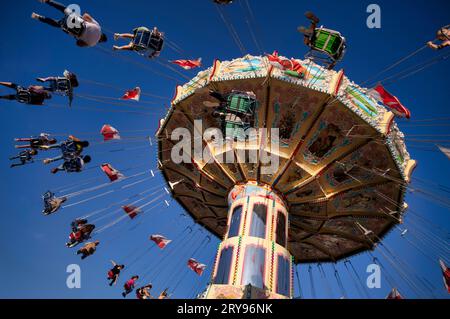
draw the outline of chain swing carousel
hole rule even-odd
[[[329,70],[309,60],[290,59],[291,63],[301,65],[304,71],[295,76],[281,65],[271,63],[273,55],[265,57],[248,55],[231,61],[216,61],[212,67],[201,72],[188,83],[178,87],[169,111],[158,128],[160,170],[171,187],[173,196],[195,221],[223,240],[218,249],[211,282],[204,294],[205,298],[293,298],[293,263],[311,263],[334,262],[373,248],[394,225],[400,221],[407,206],[404,200],[405,188],[415,164],[406,150],[402,133],[398,130],[393,114],[371,97],[367,90],[350,81],[342,71]],[[192,155],[189,161],[174,163],[171,156],[172,150],[178,141],[170,139],[172,132],[179,127],[187,128],[192,136],[201,136],[202,145],[212,156],[205,160]],[[216,143],[213,137],[203,134],[208,128],[221,128],[229,133],[223,143]],[[248,138],[238,133],[247,128],[279,128],[278,138],[271,130],[258,130]],[[257,154],[257,161],[249,161],[250,153]],[[278,164],[275,170],[266,169],[274,162]],[[268,163],[262,160],[263,156],[272,160]]]

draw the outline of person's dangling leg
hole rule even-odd
[[[129,44],[124,46],[113,46],[113,50],[118,51],[124,51],[124,50],[128,51],[132,51],[134,48],[134,44],[132,43]]]
[[[41,0],[42,3],[45,3],[61,12],[65,13],[66,6],[62,4],[52,0]]]
[[[59,166],[52,169],[51,172],[53,174],[55,174],[60,171],[65,171],[65,169],[63,165],[63,164]]]
[[[45,17],[35,13],[32,13],[31,17],[36,20],[44,23],[54,27],[59,28],[61,27],[58,21],[55,20],[50,18]]]
[[[0,99],[12,100],[16,100],[16,95],[7,95],[3,96],[0,96]]]
[[[114,285],[116,283],[117,279],[117,275],[114,275],[113,278],[111,278],[110,286]]]
[[[0,85],[13,89],[17,89],[18,87],[18,85],[14,83],[10,82],[0,82]]]
[[[117,33],[114,34],[114,38],[117,42],[118,39],[123,38],[134,39],[134,34],[126,33],[123,34]]]
[[[10,168],[21,166],[25,165],[25,163],[23,162],[19,163],[12,164],[11,163]]]

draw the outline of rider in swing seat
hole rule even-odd
[[[44,147],[56,144],[57,140],[55,138],[51,138],[49,134],[45,133],[41,133],[38,137],[22,138],[15,138],[14,140],[17,142],[26,142],[29,144],[19,145],[15,145],[15,148],[20,149],[28,148],[35,149],[46,149],[42,147]]]
[[[10,165],[11,168],[19,166],[27,165],[26,164],[34,162],[34,155],[35,157],[38,153],[39,152],[35,149],[28,149],[30,150],[26,150],[22,151],[17,155],[13,157],[8,158],[11,160],[19,159],[20,163],[14,163]]]
[[[50,191],[47,191],[42,197],[44,201],[44,210],[41,212],[45,215],[49,215],[59,210],[61,206],[67,199],[66,197],[61,197],[59,198],[55,196],[55,194]]]
[[[33,12],[31,17],[36,20],[56,28],[59,28],[66,33],[72,36],[76,39],[76,45],[80,47],[94,47],[99,43],[107,41],[107,37],[102,31],[100,24],[90,15],[87,13],[82,14],[73,12],[73,8],[70,6],[66,7],[65,5],[53,0],[41,0],[39,1],[54,8],[65,16],[58,21],[38,14]]]
[[[346,44],[345,38],[338,32],[333,30],[327,29],[323,27],[317,28],[317,24],[321,21],[311,12],[306,12],[305,15],[310,21],[310,28],[300,27],[297,30],[304,35],[304,43],[311,49],[307,56],[316,58],[325,62],[328,69],[332,69],[339,60],[341,60],[345,52]]]
[[[233,91],[226,95],[222,95],[221,93],[211,90],[210,95],[219,101],[219,107],[212,113],[213,117],[220,118],[222,122],[222,131],[226,138],[237,139],[241,139],[245,137],[245,130],[252,126],[252,122],[254,121],[254,112],[257,104],[256,95],[252,92],[247,92]]]
[[[26,88],[10,82],[0,82],[0,85],[16,90],[16,94],[12,94],[1,96],[0,95],[0,99],[15,100],[20,103],[31,105],[43,105],[46,99],[51,99],[51,94],[47,91],[46,91],[44,87],[40,86],[32,85]]]
[[[69,98],[69,106],[71,106],[73,99],[73,88],[78,87],[79,83],[76,74],[65,70],[62,77],[53,77],[37,78],[37,81],[45,83],[46,82],[50,83],[48,87],[44,89],[50,92],[59,93]]]
[[[100,242],[97,240],[98,241],[90,242],[86,243],[84,246],[77,251],[77,255],[82,254],[81,259],[84,259],[91,255],[92,255],[95,253],[96,249]]]
[[[435,50],[440,50],[446,47],[450,46],[450,25],[446,25],[439,29],[436,34],[436,39],[432,41],[428,41],[427,44],[428,47]],[[437,41],[435,40],[440,41],[440,44],[436,44],[433,42]]]
[[[145,27],[141,26],[142,27],[135,28],[132,33],[127,33],[123,34],[117,33],[114,34],[114,39],[117,40],[121,38],[130,39],[130,43],[128,45],[120,46],[113,46],[113,50],[120,51],[126,50],[130,51],[134,51],[141,55],[145,55],[147,51],[151,51],[148,58],[158,57],[162,49],[164,41],[163,33],[159,31],[157,27],[155,27],[151,30]]]

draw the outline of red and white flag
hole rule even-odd
[[[134,219],[137,215],[141,213],[141,210],[135,206],[131,205],[124,205],[126,206],[122,206],[122,208],[128,216],[132,219]]]
[[[154,241],[156,244],[160,249],[164,249],[172,240],[170,240],[163,236],[158,234],[156,234],[150,236],[150,240]]]
[[[203,272],[206,267],[206,265],[204,264],[199,263],[199,262],[192,258],[190,258],[187,263],[188,267],[200,276],[201,276]]]
[[[295,72],[300,76],[304,76],[306,72],[306,70],[299,62],[294,59],[288,59],[279,57],[278,53],[279,52],[275,50],[272,54],[267,54],[267,58],[268,58],[270,64],[276,67],[281,69]]]
[[[139,101],[141,93],[141,91],[140,87],[137,87],[131,90],[126,91],[124,95],[122,97],[123,100],[132,100]]]
[[[387,299],[404,299],[400,294],[396,288],[393,288],[386,298]]]
[[[443,279],[445,287],[448,293],[450,293],[450,270],[445,264],[442,260],[439,260],[439,261],[443,275]]]
[[[113,182],[119,179],[124,177],[124,175],[114,168],[108,163],[105,163],[101,165],[101,168],[106,175],[107,175],[111,182]]]
[[[171,61],[171,63],[176,64],[182,67],[183,69],[188,70],[202,66],[201,65],[201,58],[200,58],[196,60],[183,60],[183,59]]]
[[[284,68],[282,62],[282,61],[278,54],[278,51],[275,50],[272,54],[267,54],[267,58],[268,58],[270,64],[280,68]]]
[[[100,131],[104,138],[104,141],[107,141],[115,139],[120,139],[120,136],[119,131],[110,125],[109,124],[105,124]]]
[[[409,119],[411,115],[410,111],[400,102],[398,98],[390,93],[379,83],[377,86],[369,91],[370,95],[389,108],[398,116],[403,117]]]

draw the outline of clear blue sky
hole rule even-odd
[[[58,106],[66,104],[65,99],[55,96],[48,104],[57,106],[32,107],[6,101],[0,101],[3,152],[0,161],[1,196],[3,217],[0,226],[0,249],[2,256],[0,266],[0,298],[119,298],[124,277],[151,272],[158,265],[150,280],[158,291],[179,281],[174,297],[189,298],[207,282],[218,242],[215,238],[191,256],[209,265],[207,271],[199,280],[193,272],[186,270],[186,261],[207,234],[196,233],[189,245],[162,260],[163,255],[154,248],[123,274],[120,284],[112,288],[107,285],[106,276],[110,259],[125,263],[142,254],[152,244],[147,239],[151,233],[161,233],[175,239],[191,220],[180,216],[182,210],[173,200],[169,209],[148,209],[144,215],[133,221],[126,220],[98,235],[101,244],[95,255],[83,261],[64,245],[72,219],[106,206],[109,202],[118,200],[164,183],[161,176],[107,196],[62,210],[56,215],[44,217],[40,212],[42,208],[41,194],[45,191],[99,176],[90,186],[103,183],[102,174],[96,165],[107,161],[119,169],[133,168],[128,175],[156,166],[156,152],[142,140],[106,145],[93,145],[89,149],[95,168],[73,175],[50,175],[50,168],[39,163],[16,169],[9,169],[8,157],[14,154],[13,138],[30,136],[43,132],[80,135],[85,132],[98,132],[103,124],[109,123],[120,130],[149,130],[141,133],[123,132],[123,137],[153,135],[160,117],[174,92],[175,85],[186,81],[179,74],[132,53],[123,53],[126,60],[94,48],[77,48],[72,39],[60,31],[32,20],[30,16],[32,11],[56,18],[60,17],[57,11],[36,1],[8,1],[1,5],[5,13],[1,21],[0,80],[29,85],[39,76],[59,75],[66,68],[78,74],[80,78],[125,88],[140,86],[143,92],[166,97],[165,101],[144,96],[143,102],[160,102],[156,104],[140,103],[146,110],[91,101],[77,98],[72,109]],[[346,36],[349,46],[344,62],[340,65],[351,79],[360,82],[416,49],[433,37],[437,28],[448,23],[449,1],[376,1],[382,9],[382,29],[366,28],[366,6],[374,1],[262,1],[250,0],[257,23],[253,25],[266,53],[278,49],[284,56],[302,57],[306,52],[296,26],[306,23],[302,13],[313,10],[325,25],[338,30]],[[182,55],[166,47],[161,56],[165,59],[202,57],[205,66],[211,65],[214,59],[230,59],[241,55],[210,0],[190,1],[181,0],[159,1],[79,0],[82,10],[91,13],[108,31],[127,32],[138,25],[157,26],[186,53]],[[445,61],[387,87],[412,111],[412,120],[449,117],[448,102],[450,97],[448,83],[450,64]],[[439,268],[401,237],[395,229],[385,239],[384,243],[413,269],[405,271],[412,280],[417,281],[424,277],[432,284],[434,296],[446,298]],[[415,142],[409,150],[419,164],[413,176],[449,186],[450,162],[440,152],[430,151],[434,145]],[[414,193],[407,196],[407,201],[417,214],[448,231],[450,221],[447,209]],[[237,1],[225,9],[249,53],[259,54],[245,23],[243,7]],[[323,265],[332,290],[331,295],[314,264],[314,282],[318,297],[341,297],[330,265]],[[407,135],[450,134],[449,126],[419,126],[401,122],[400,126]],[[116,97],[122,92],[81,81],[77,94]],[[78,263],[82,270],[82,289],[66,288],[66,265]],[[405,296],[409,298],[417,297],[387,261],[380,256],[382,261]],[[360,297],[343,265],[339,262],[337,266],[349,297]],[[360,277],[366,278],[365,268],[371,261],[366,253],[351,259]],[[299,267],[303,293],[307,298],[312,297],[306,265]],[[413,65],[436,56],[436,52],[425,50],[402,66]],[[383,299],[391,287],[383,276],[382,288],[369,291],[371,297]],[[407,213],[405,223],[422,223],[415,214]],[[109,42],[101,46],[108,49],[113,45],[112,35],[108,32]],[[71,203],[102,192],[98,192],[74,198]],[[94,142],[100,137],[92,133],[84,136]],[[422,224],[431,233],[439,233],[427,224]],[[9,94],[9,90],[0,87],[0,94]],[[124,148],[137,148],[128,151],[112,152]],[[94,108],[121,112],[95,111]],[[180,70],[190,77],[195,73]],[[431,298],[430,292],[418,295]],[[127,113],[122,110],[139,112]]]

